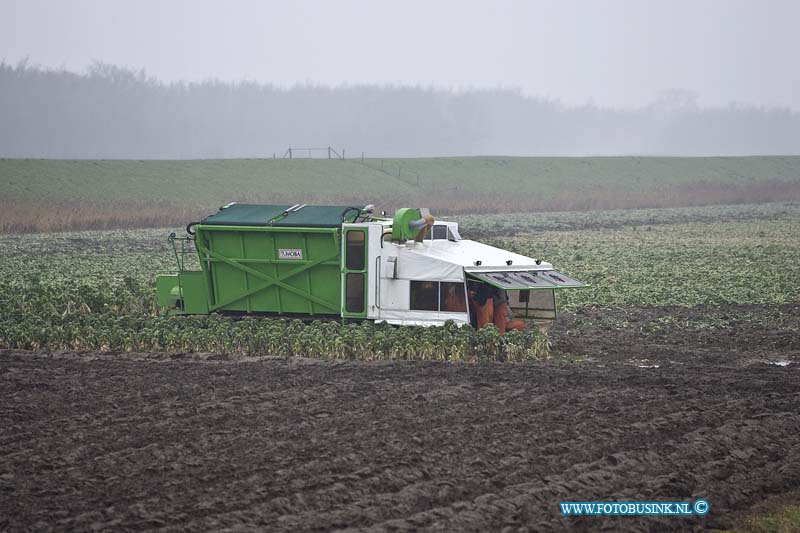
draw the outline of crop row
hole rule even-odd
[[[263,319],[248,317],[239,319],[217,315],[193,317],[142,317],[101,314],[82,316],[73,314],[62,318],[44,318],[30,315],[26,321],[0,320],[0,345],[11,348],[35,350],[208,352],[228,354],[290,356],[367,360],[378,359],[401,360],[492,361],[518,361],[544,358],[549,355],[549,343],[547,337],[535,329],[523,334],[513,331],[501,337],[493,325],[479,330],[449,322],[443,326],[427,328],[397,327],[386,324],[345,324],[339,321],[316,321],[308,323],[294,319]]]
[[[160,317],[152,282],[142,282],[130,275],[117,276],[124,265],[103,259],[101,255],[87,264],[74,257],[48,256],[47,264],[32,262],[42,267],[23,274],[11,272],[0,283],[0,301],[3,311],[0,321],[0,346],[25,349],[210,352],[232,354],[323,357],[327,358],[443,360],[518,360],[546,357],[550,349],[546,336],[534,329],[526,334],[513,333],[502,338],[494,327],[476,331],[468,326],[459,328],[452,325],[425,329],[372,324],[348,325],[333,321],[305,323],[301,321],[259,318],[237,319],[215,315],[196,317]],[[117,264],[111,271],[102,272],[102,264]],[[70,271],[75,274],[72,282],[68,277]],[[66,271],[56,275],[59,266]]]

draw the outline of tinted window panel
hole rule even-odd
[[[467,312],[466,304],[464,283],[450,282],[440,282],[441,298],[441,311],[454,312]]]
[[[346,268],[349,270],[363,270],[365,265],[365,235],[364,231],[351,231],[346,232]]]
[[[410,308],[413,310],[438,311],[438,283],[429,281],[411,281]]]
[[[436,240],[447,240],[448,237],[447,232],[447,226],[443,225],[434,225],[432,229],[432,238]]]
[[[346,299],[345,308],[348,313],[364,313],[364,274],[358,273],[348,273],[346,279]]]

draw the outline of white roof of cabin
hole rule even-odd
[[[535,259],[474,241],[468,240],[451,241],[443,240],[426,240],[421,243],[399,244],[394,245],[406,249],[403,254],[408,253],[441,261],[462,267],[467,271],[475,272],[488,271],[518,271],[549,270],[553,268],[551,264],[543,261],[537,265]],[[475,261],[481,261],[481,266],[476,265]],[[507,261],[511,261],[511,265],[507,265]]]

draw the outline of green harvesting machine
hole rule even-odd
[[[552,270],[551,264],[459,237],[457,223],[436,220],[424,209],[402,208],[391,218],[375,215],[372,206],[259,205],[231,203],[199,222],[188,225],[186,238],[170,235],[178,270],[157,276],[158,305],[169,314],[207,314],[212,312],[320,317],[384,321],[396,324],[439,325],[448,320],[469,324],[468,284],[485,284],[507,290],[512,308],[519,315],[531,318],[555,318],[555,291],[585,284]],[[195,256],[200,268],[188,269],[190,257]]]

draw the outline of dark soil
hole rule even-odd
[[[563,530],[654,531],[733,526],[737,517],[768,498],[800,490],[800,364],[770,365],[758,360],[797,360],[797,340],[782,335],[797,326],[797,308],[751,308],[731,339],[717,311],[685,311],[712,314],[713,335],[690,321],[671,336],[657,328],[676,310],[587,311],[562,317],[552,336],[557,355],[552,361],[530,364],[365,363],[151,354],[40,354],[0,351],[0,530],[198,530],[253,529],[287,531],[350,528],[384,530]],[[685,501],[705,497],[712,506],[707,517],[561,517],[559,501]]]
[[[560,316],[549,330],[555,354],[563,356],[573,356],[601,362],[611,361],[642,365],[665,364],[690,364],[746,366],[758,362],[780,364],[792,362],[800,365],[800,304],[767,306],[753,305],[702,306],[692,307],[619,308],[610,309],[588,308]]]

